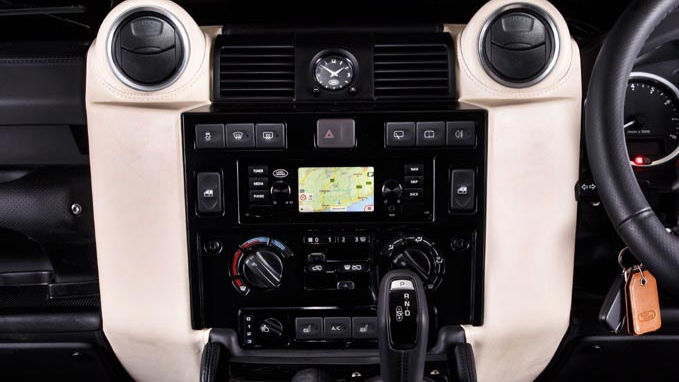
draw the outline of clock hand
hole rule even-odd
[[[331,73],[330,77],[338,77],[340,72],[348,68],[346,67],[341,67],[339,70],[335,71],[331,71]]]
[[[631,126],[635,124],[636,122],[636,120],[632,120],[632,121],[625,123],[623,127],[626,128]]]
[[[321,64],[320,67],[324,69],[330,73],[332,78],[333,75],[335,73],[330,69],[324,65]]]

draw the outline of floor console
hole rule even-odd
[[[376,294],[381,276],[392,268],[408,268],[421,277],[428,296],[432,338],[441,326],[457,324],[481,324],[482,318],[486,151],[486,112],[458,107],[412,110],[322,111],[308,110],[265,112],[222,109],[215,106],[183,114],[183,123],[188,233],[192,290],[192,320],[194,328],[230,328],[237,331],[241,347],[247,348],[376,348]],[[408,317],[410,310],[404,306],[401,314]]]

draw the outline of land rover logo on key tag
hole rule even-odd
[[[273,176],[277,178],[286,178],[288,175],[289,174],[287,170],[283,169],[277,169],[272,172]]]

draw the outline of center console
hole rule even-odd
[[[481,324],[482,318],[486,140],[486,112],[459,107],[418,107],[411,110],[374,109],[365,111],[299,110],[267,113],[227,109],[214,106],[183,114],[184,153],[192,292],[192,320],[194,328],[234,328],[242,348],[338,349],[377,347],[376,317],[377,289],[382,276],[391,269],[410,269],[422,279],[430,309],[430,334],[433,338],[441,327],[454,324]]]

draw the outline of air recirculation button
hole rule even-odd
[[[170,84],[177,76],[183,65],[186,48],[181,36],[180,29],[166,17],[156,12],[139,12],[130,16],[122,22],[116,30],[112,41],[111,52],[112,58],[115,65],[127,84],[141,90],[156,90]]]
[[[528,86],[537,82],[546,76],[553,65],[557,53],[558,42],[555,28],[546,15],[542,15],[538,12],[527,8],[513,8],[502,13],[490,20],[481,37],[481,59],[488,73],[499,82],[509,86],[520,87]]]

